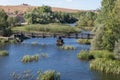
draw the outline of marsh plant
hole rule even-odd
[[[8,51],[4,50],[1,50],[0,52],[0,56],[8,56],[9,55]]]
[[[73,46],[69,45],[62,45],[64,46],[59,46],[59,48],[66,50],[73,50],[77,49]]]
[[[41,72],[40,72],[37,78],[37,80],[60,80],[60,73],[53,70],[47,70],[49,71]]]
[[[94,60],[90,63],[90,67],[92,70],[101,71],[107,73],[120,74],[120,61],[116,60],[114,60],[103,58],[99,58]]]
[[[82,44],[91,44],[91,39],[77,39],[77,43]]]
[[[33,42],[30,44],[34,45],[38,45],[38,43],[37,42]]]
[[[20,60],[24,63],[33,62],[33,61],[37,62],[39,59],[39,55],[37,53],[36,55],[32,55],[31,57],[31,55],[27,55],[23,56],[24,57]]]
[[[77,56],[79,59],[86,60],[94,59],[99,58],[104,58],[111,59],[115,59],[115,54],[112,53],[108,51],[104,50],[100,50],[86,51],[82,50],[81,52],[77,54]]]
[[[12,79],[13,80],[35,80],[35,78],[31,71],[27,70],[23,72],[14,72],[10,74],[10,75]]]
[[[40,56],[40,58],[47,58],[48,56],[48,54],[46,53],[41,53]]]

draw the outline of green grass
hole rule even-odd
[[[77,39],[77,43],[82,44],[91,44],[91,39]]]
[[[24,63],[33,62],[33,61],[37,62],[39,59],[39,55],[37,53],[36,55],[32,55],[31,57],[31,55],[27,55],[23,56],[24,57],[20,60]]]
[[[104,50],[95,50],[93,51],[81,51],[81,52],[77,54],[77,57],[82,60],[89,60],[99,58],[104,58],[111,59],[115,59],[115,54],[112,53],[108,51]]]
[[[53,33],[73,33],[80,32],[80,29],[76,27],[71,27],[66,25],[60,24],[46,24],[48,25],[44,24],[45,25],[41,24],[34,24],[30,25],[20,26],[12,28],[13,33],[15,31],[28,32],[40,32]]]
[[[58,47],[65,50],[73,50],[77,49],[73,46],[69,45],[65,45]]]
[[[93,70],[99,71],[107,73],[120,74],[120,61],[116,60],[114,60],[103,58],[98,58],[94,60],[90,63],[90,68]]]
[[[44,73],[39,73],[39,77],[38,75],[37,80],[60,80],[60,73],[57,72],[52,70],[47,70],[49,71],[45,71]]]
[[[8,52],[9,51],[3,50],[1,51],[0,52],[0,56],[8,56],[9,55]]]
[[[0,37],[0,44],[11,43],[16,43],[18,42],[14,39],[8,39],[8,37]]]

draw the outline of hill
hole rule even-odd
[[[33,9],[39,6],[31,6],[27,4],[21,4],[23,5],[10,6],[0,6],[0,8],[4,10],[5,12],[10,13],[14,13],[16,11],[22,12],[23,13],[30,9]],[[67,12],[73,12],[74,13],[80,11],[80,10],[71,9],[61,8],[56,7],[52,7],[52,11],[56,11]]]

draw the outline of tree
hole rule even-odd
[[[5,31],[8,26],[7,20],[8,16],[7,15],[4,11],[5,10],[0,9],[0,29],[2,33],[1,35],[4,35],[5,33]]]
[[[16,26],[18,24],[18,20],[17,17],[8,17],[7,21],[9,26],[12,27]]]
[[[120,18],[119,20],[120,8],[118,6],[118,4],[117,4],[119,0],[103,0],[102,3],[101,12],[100,12],[98,17],[97,20],[97,24],[103,24],[104,26],[104,31],[101,33],[104,33],[104,35],[97,37],[103,40],[99,40],[96,42],[100,44],[102,49],[107,49],[105,50],[113,51],[115,44],[116,40],[117,42],[120,37],[119,33],[120,35]],[[97,46],[91,46],[95,48],[95,47],[99,47]],[[91,43],[94,44],[94,43],[95,42]],[[97,36],[97,31],[96,34]],[[95,36],[94,39],[96,38]]]

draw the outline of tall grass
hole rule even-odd
[[[37,80],[60,80],[60,73],[57,72],[52,70],[47,70],[49,71],[45,71],[44,73],[39,73],[39,77],[38,75]]]
[[[98,58],[94,60],[90,63],[90,68],[93,70],[101,71],[107,73],[120,74],[120,61],[114,60],[103,58]]]
[[[0,51],[0,56],[8,56],[9,55],[8,52],[9,51],[3,50]]]
[[[64,46],[59,46],[59,48],[66,50],[73,50],[77,49],[73,46],[69,45],[62,45]]]
[[[99,58],[104,58],[111,59],[115,59],[115,54],[112,53],[108,51],[104,50],[94,50],[92,51],[82,51],[79,53],[77,55],[78,58],[83,60],[87,60]]]
[[[77,43],[82,44],[91,44],[91,39],[77,39]]]
[[[24,57],[20,60],[24,63],[26,63],[36,61],[36,63],[39,59],[39,55],[37,54],[35,55],[31,55],[33,56],[28,55],[22,56]]]
[[[53,33],[73,33],[80,32],[80,29],[76,27],[71,27],[66,25],[58,24],[49,24],[45,25],[44,23],[44,25],[40,24],[34,24],[30,25],[23,26],[17,27],[15,27],[11,30],[15,31],[19,31],[30,32],[40,32]]]

